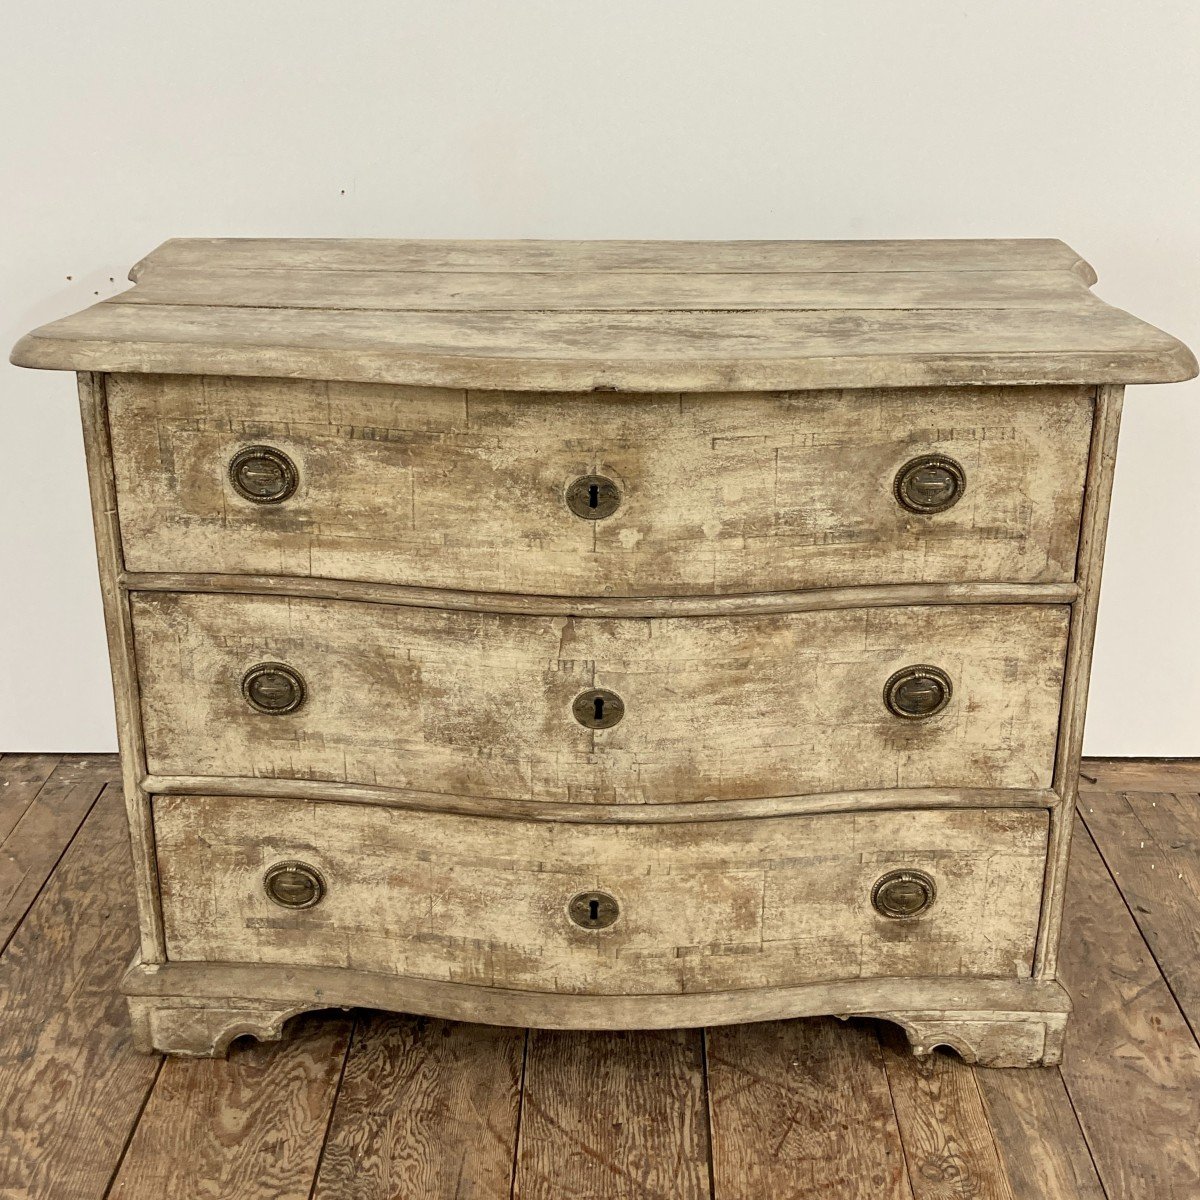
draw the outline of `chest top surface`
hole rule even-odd
[[[131,269],[134,288],[25,336],[12,353],[17,366],[91,371],[291,377],[467,388],[545,391],[725,391],[932,385],[1169,382],[1194,376],[1197,362],[1183,343],[1094,296],[1094,270],[1064,243],[1054,240],[653,242],[649,241],[434,241],[269,239],[177,239],[166,242]]]

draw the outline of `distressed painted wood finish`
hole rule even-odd
[[[985,582],[1061,583],[1073,580],[1092,407],[1091,388],[900,389],[755,395],[545,396],[224,377],[114,376],[107,386],[125,563],[128,571],[274,575],[532,594],[627,596],[716,595],[878,584]],[[918,516],[897,503],[893,482],[905,463],[925,454],[949,454],[966,472],[964,497],[946,512]],[[260,504],[240,496],[230,482],[229,463],[245,447],[264,443],[294,461],[300,481],[295,494],[279,504]],[[576,516],[564,499],[571,480],[596,473],[615,480],[622,494],[617,512],[597,522]]]
[[[137,288],[27,335],[12,353],[18,365],[109,372],[208,373],[216,362],[225,374],[535,391],[617,388],[640,392],[1035,383],[1157,382],[1189,378],[1197,362],[1182,343],[1100,300],[1088,289],[1095,275],[1067,246],[1052,241],[813,243],[464,243],[199,240],[169,243],[134,268]]]
[[[427,813],[332,803],[194,796],[155,798],[155,826],[169,960],[325,965],[493,987],[602,996],[781,987],[822,980],[899,976],[1027,977],[1032,959],[1047,832],[1047,814],[1025,810],[964,810],[831,815],[659,826],[565,825]],[[938,895],[928,912],[912,920],[883,918],[872,905],[872,887],[887,871],[917,867],[933,878]],[[268,898],[263,875],[275,862],[307,862],[325,879],[326,893],[315,907],[288,911]],[[620,915],[607,929],[581,929],[567,914],[571,897],[595,889],[616,897]]]
[[[218,1055],[239,1035],[278,1039],[288,1018],[310,1008],[367,1004],[432,1016],[564,1028],[655,1028],[821,1014],[883,1016],[922,1054],[949,1045],[970,1062],[1001,1066],[1059,1061],[1068,1004],[1054,973],[1122,386],[1191,377],[1197,362],[1182,343],[1097,299],[1094,271],[1061,241],[765,243],[172,240],[133,268],[134,289],[26,336],[12,354],[19,365],[78,370],[132,834],[143,947],[125,979],[137,1046]],[[921,1125],[897,1105],[909,1176],[876,1172],[923,1197],[1000,1177],[999,1159],[975,1138],[968,1177],[927,1175],[954,1126]],[[897,502],[896,471],[921,454],[954,459],[966,490],[946,511],[914,516]],[[931,871],[939,898],[919,919],[890,921],[871,907],[870,887],[886,864]],[[950,703],[929,720],[903,720],[884,706],[885,681],[919,663],[948,673]],[[272,446],[296,471],[280,504],[256,504],[232,483],[229,460],[249,445]],[[329,880],[328,895],[305,911],[273,906],[261,885],[270,859],[310,858]],[[305,681],[304,703],[282,715],[259,711],[242,696],[248,668],[282,662]],[[585,932],[567,920],[568,891],[608,887],[621,908],[613,927]],[[570,510],[568,485],[587,474],[610,477],[621,500],[602,520]],[[603,1177],[534,1155],[509,1190]],[[591,687],[616,694],[624,716],[597,730],[572,705]],[[896,1073],[914,1095],[953,1093],[954,1075]],[[579,1137],[603,1156],[621,1141],[582,1124]],[[1060,1162],[1030,1174],[1027,1187],[1075,1168]]]
[[[749,617],[609,621],[523,617],[268,596],[141,593],[132,602],[149,770],[153,774],[314,779],[518,800],[654,804],[862,789],[945,787],[1045,788],[1051,780],[1069,608],[1058,606],[924,606]],[[954,690],[946,709],[926,720],[900,719],[884,706],[884,684],[899,668],[928,662],[947,672]],[[307,696],[299,710],[284,715],[255,712],[241,695],[245,671],[263,661],[283,662],[304,678]],[[589,688],[611,689],[625,703],[625,717],[609,729],[586,729],[571,712],[574,699]]]

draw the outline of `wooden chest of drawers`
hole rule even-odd
[[[918,1052],[947,1044],[971,1060],[1003,1065],[1056,1060],[1068,1007],[1054,967],[1122,385],[1189,378],[1196,362],[1179,342],[1094,298],[1091,269],[1061,242],[729,243],[526,243],[173,241],[134,268],[135,289],[26,337],[14,362],[78,371],[141,914],[141,951],[125,982],[139,1044],[178,1053],[221,1054],[235,1036],[278,1037],[288,1016],[313,1008],[366,1005],[508,1024],[604,1028],[687,1025],[820,1013],[880,1015],[901,1023]]]

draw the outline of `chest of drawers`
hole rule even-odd
[[[670,1027],[833,1012],[896,1020],[920,1053],[947,1044],[969,1060],[1005,1066],[1057,1060],[1068,1006],[1054,969],[1122,387],[1191,377],[1196,362],[1181,343],[1095,298],[1092,270],[1061,242],[620,243],[181,240],[168,242],[133,269],[134,289],[25,337],[13,353],[18,365],[78,371],[141,920],[140,951],[124,983],[142,1048],[214,1055],[243,1033],[272,1039],[298,1011],[355,1004],[506,1024],[570,1028]]]

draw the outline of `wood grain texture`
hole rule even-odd
[[[1166,760],[1100,759],[1090,758],[1082,760],[1079,773],[1080,791],[1145,792],[1160,793],[1165,792],[1200,793],[1200,759],[1190,758]]]
[[[599,994],[712,991],[886,975],[1027,976],[1036,924],[1047,821],[1034,811],[936,811],[785,818],[700,825],[628,826],[554,825],[341,805],[212,797],[161,797],[155,800],[155,825],[169,956],[173,961],[202,960],[338,966],[501,987]],[[935,879],[939,898],[920,919],[897,921],[878,916],[871,904],[871,887],[887,870],[919,866]],[[328,893],[316,908],[288,911],[272,903],[263,890],[263,872],[275,861],[309,862],[325,877]],[[567,919],[566,906],[575,894],[597,888],[613,894],[621,906],[620,919],[607,930],[583,930]]]
[[[499,1200],[510,1195],[515,1154],[526,1036],[525,1030],[376,1014],[362,1016],[357,1024],[314,1192],[314,1200],[444,1200]]]
[[[706,1031],[707,1077],[712,1136],[714,1200],[740,1200],[744,1197],[785,1197],[806,1200],[911,1200],[912,1196],[888,1084],[874,1028],[858,1023],[843,1026],[831,1018],[726,1027]]]
[[[921,1060],[909,1054],[894,1030],[882,1030],[884,1059],[915,1200],[1015,1200],[993,1139],[982,1099],[972,1069],[941,1053]]]
[[[1054,978],[1060,937],[1066,874],[1076,801],[1102,572],[1124,392],[1122,387],[1104,386],[1097,391],[1076,571],[1082,594],[1072,608],[1063,687],[1054,787],[1063,800],[1052,815],[1038,949],[1035,970],[1041,977]]]
[[[1075,1002],[1062,1073],[1107,1194],[1125,1200],[1190,1200],[1200,1193],[1200,1144],[1194,1134],[1200,1127],[1200,1050],[1086,830],[1078,830],[1070,870],[1060,976]],[[1122,1102],[1133,1095],[1139,1098],[1135,1106]]]
[[[213,241],[167,245],[134,268],[150,297],[119,296],[26,335],[12,353],[18,365],[112,372],[203,373],[217,360],[226,374],[550,391],[617,387],[634,391],[902,386],[954,383],[1149,382],[1188,378],[1197,371],[1193,355],[1177,340],[1105,304],[1085,287],[1092,274],[1071,250],[1055,243],[794,243],[781,246],[583,243],[565,245],[277,242],[241,245]],[[904,269],[921,273],[920,279],[897,278]]]
[[[285,1044],[238,1047],[227,1061],[166,1061],[110,1191],[107,1200],[161,1200],[166,1197],[254,1200],[308,1200],[350,1038],[350,1018],[302,1018]]]
[[[112,778],[112,764],[103,758],[98,761],[80,756],[70,756],[57,761],[53,772],[36,792],[6,835],[0,835],[0,948],[6,945],[105,786]],[[4,799],[8,800],[10,792],[4,791]]]
[[[1095,791],[1087,793],[1080,805],[1081,814],[1159,967],[1194,1034],[1200,1036],[1200,804],[1196,796],[1148,792],[1128,793]]]
[[[158,908],[158,885],[154,874],[149,799],[137,782],[147,772],[142,725],[139,714],[140,691],[134,652],[128,593],[119,583],[124,566],[109,429],[107,393],[103,376],[80,372],[77,382],[99,575],[113,687],[122,781],[133,851],[133,872],[137,891],[141,959],[146,962],[163,961],[161,918]]]
[[[743,988],[721,992],[691,992],[606,996],[602,1004],[588,993],[530,991],[331,967],[253,963],[181,961],[146,965],[134,962],[121,983],[135,1011],[165,1018],[156,1027],[167,1034],[154,1048],[174,1050],[170,1037],[181,1037],[185,1053],[223,1054],[230,1038],[250,1034],[272,1040],[281,1036],[280,1024],[290,1015],[317,1008],[362,1006],[454,1020],[566,1030],[667,1029],[821,1015],[880,1015],[891,1005],[893,1022],[899,1013],[986,1014],[1001,1024],[1011,1019],[1061,1020],[1071,1007],[1061,985],[1026,978],[900,977],[844,979],[776,988]],[[246,1018],[259,1013],[261,1033]]]
[[[545,801],[515,801],[310,780],[198,776],[146,776],[141,786],[153,795],[225,795],[306,800],[324,800],[484,817],[504,816],[532,820],[577,823],[657,824],[679,821],[722,821],[735,819],[828,813],[907,810],[936,808],[1002,808],[1053,809],[1060,798],[1051,790],[932,788],[896,788],[867,791],[846,791],[742,800],[716,800],[646,804],[562,804]]]
[[[1079,598],[1080,590],[1074,582],[1040,584],[970,583],[948,584],[885,584],[724,595],[651,597],[563,596],[487,592],[289,576],[236,575],[167,572],[163,573],[124,573],[121,584],[131,591],[210,592],[219,594],[272,595],[350,600],[456,611],[529,615],[621,618],[764,615],[860,608],[955,604],[1070,604]]]
[[[0,1196],[61,1200],[93,1200],[103,1194],[158,1071],[159,1061],[134,1051],[118,983],[137,944],[137,920],[129,877],[129,843],[120,790],[109,786],[0,960]]]
[[[1059,1071],[1051,1069],[1022,1071],[978,1069],[973,1073],[985,1102],[986,1117],[1015,1200],[1105,1200],[1105,1194]]]
[[[513,1193],[515,1200],[559,1200],[570,1197],[616,1200],[700,1200],[709,1197],[708,1150],[701,1030],[675,1030],[650,1033],[567,1034],[532,1030],[528,1044],[521,1124]]]
[[[1072,582],[1091,413],[1089,388],[906,389],[771,395],[543,396],[274,380],[127,375],[107,381],[125,565],[132,571],[280,575],[531,594],[630,596],[713,595],[916,582]],[[928,453],[951,455],[968,480],[962,500],[941,514],[915,515],[892,494],[895,477],[906,461]],[[265,443],[289,455],[301,480],[295,495],[277,505],[243,499],[229,482],[229,462],[244,446]],[[591,473],[613,478],[621,488],[621,506],[606,520],[581,520],[565,503],[570,481]]]
[[[748,617],[610,621],[480,614],[280,597],[143,593],[132,596],[148,763],[151,773],[321,779],[489,797],[588,803],[661,803],[893,787],[1047,787],[1051,779],[1068,610],[1049,606],[934,606]],[[883,684],[901,666],[939,664],[953,679],[953,698],[942,712],[925,722],[897,719],[883,704]],[[263,661],[286,662],[305,679],[309,696],[298,711],[282,716],[254,712],[241,695],[240,682],[247,669]],[[612,689],[625,701],[625,717],[608,730],[585,729],[570,712],[573,699],[591,686]]]
[[[58,766],[62,756],[55,754],[28,754],[13,753],[0,756],[0,826],[0,846],[4,842]]]
[[[138,269],[137,287],[112,298],[114,303],[298,309],[435,312],[606,312],[803,310],[961,308],[1087,309],[1092,303],[1085,280],[1071,271],[946,271],[718,272],[660,272],[640,271],[480,272],[299,270],[287,267],[206,266],[192,269],[159,264],[151,258]]]
[[[308,271],[495,272],[532,272],[554,275],[575,271],[677,273],[739,272],[752,274],[824,272],[986,270],[1072,272],[1089,286],[1096,281],[1095,271],[1072,249],[1057,239],[844,240],[798,241],[770,240],[700,241],[674,240],[452,240],[213,238],[170,239],[132,267],[129,279],[139,282],[146,273],[161,268],[173,270],[290,268]]]

